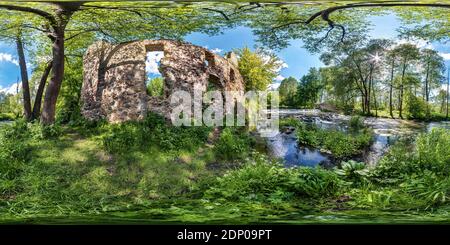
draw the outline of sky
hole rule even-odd
[[[201,33],[193,33],[186,36],[185,40],[199,46],[206,47],[219,54],[223,55],[232,50],[238,48],[248,47],[254,49],[257,43],[251,29],[247,27],[240,26],[233,29],[228,29],[219,35],[211,36]],[[290,46],[275,53],[285,63],[284,68],[280,70],[280,74],[277,78],[273,87],[276,87],[283,78],[292,76],[298,79],[302,76],[306,74],[311,67],[320,67],[325,65],[320,62],[318,54],[311,54],[303,48],[302,41],[295,40],[290,43]],[[13,44],[9,44],[0,42],[0,91],[15,91],[14,86],[20,78],[20,73],[17,60],[17,55]],[[400,22],[393,13],[388,15],[369,17],[369,19],[373,25],[369,33],[372,38],[383,38],[394,39],[397,35],[396,29],[400,26]],[[439,51],[446,60],[446,65],[450,65],[450,44],[436,43],[428,44],[424,41],[417,44],[422,47],[434,48]],[[157,68],[159,59],[162,57],[162,53],[151,53],[147,58],[147,69],[150,77],[154,77],[158,76]]]

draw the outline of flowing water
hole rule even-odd
[[[391,145],[401,137],[413,136],[421,132],[429,131],[435,127],[442,127],[450,130],[450,122],[415,123],[408,121],[384,118],[367,117],[364,122],[369,127],[373,129],[374,133],[374,137],[373,142],[367,151],[360,156],[356,156],[355,160],[362,161],[371,166],[375,165],[378,161],[388,150]],[[286,167],[300,166],[306,166],[313,167],[319,165],[325,167],[331,167],[337,164],[332,155],[320,151],[320,150],[298,144],[295,135],[295,131],[289,130],[283,130],[274,137],[268,139],[269,150],[273,156],[283,159]],[[333,129],[347,132],[347,128],[348,120],[352,117],[333,113],[328,113],[317,110],[296,110],[284,109],[279,112],[281,118],[286,117],[292,117],[309,124],[313,124],[322,129]]]

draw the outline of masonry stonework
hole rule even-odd
[[[96,42],[89,47],[83,59],[83,82],[81,95],[82,101],[82,115],[89,120],[97,120],[104,119],[113,123],[131,120],[142,120],[150,110],[169,118],[171,110],[170,103],[170,96],[174,91],[183,90],[192,94],[195,87],[205,92],[210,85],[221,91],[244,91],[244,82],[237,68],[237,59],[235,53],[228,53],[226,57],[222,57],[202,47],[183,42],[171,40],[146,40],[123,43],[114,45],[103,41]],[[150,97],[146,92],[146,79],[145,63],[147,53],[154,51],[164,51],[164,56],[160,62],[159,70],[164,79],[164,95],[160,97]]]

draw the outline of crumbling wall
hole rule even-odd
[[[183,90],[193,93],[194,88],[206,91],[209,83],[213,82],[216,87],[221,90],[240,91],[244,90],[244,82],[237,68],[237,59],[234,53],[229,53],[226,58],[220,56],[202,47],[196,46],[188,43],[170,40],[145,40],[114,45],[102,41],[95,43],[89,47],[84,57],[82,96],[82,113],[84,117],[90,120],[106,119],[110,122],[121,122],[129,120],[141,120],[149,110],[169,117],[171,109],[169,103],[170,95],[177,90]],[[145,68],[146,53],[152,51],[163,51],[165,56],[161,59],[159,68],[164,80],[164,94],[162,98],[151,97],[147,95],[145,82],[147,78]]]

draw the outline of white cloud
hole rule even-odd
[[[0,53],[0,62],[2,62],[3,61],[12,63],[18,66],[19,64],[18,60],[15,59],[11,54],[5,53]]]
[[[153,52],[149,52],[147,53],[146,62],[146,72],[152,74],[160,75],[160,73],[158,69],[159,63],[161,59],[164,55],[164,52],[162,51],[157,51]]]
[[[269,85],[269,90],[274,90],[278,89],[278,88],[280,85],[280,83],[273,83]]]
[[[281,75],[279,75],[274,79],[277,81],[283,81],[281,80],[285,79],[285,77]]]
[[[4,88],[0,86],[0,92],[7,93],[5,94],[10,94],[14,95],[18,93],[16,92],[21,90],[21,82],[17,83],[13,83],[13,84],[9,86]]]
[[[216,54],[218,54],[222,52],[224,50],[217,48],[213,48],[215,49],[211,49],[211,53],[212,52]]]
[[[438,54],[444,58],[444,60],[450,60],[450,53],[440,53]]]

